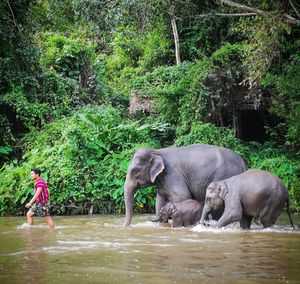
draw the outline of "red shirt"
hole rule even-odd
[[[35,193],[37,190],[37,188],[42,188],[41,194],[40,194],[36,200],[36,205],[40,202],[42,202],[43,205],[47,202],[49,198],[49,194],[48,187],[44,179],[40,178],[38,178],[36,183],[34,187]]]

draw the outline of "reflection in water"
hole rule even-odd
[[[201,226],[171,229],[169,224],[161,225],[147,221],[147,216],[139,216],[135,217],[136,224],[129,228],[125,228],[121,226],[123,218],[116,216],[95,216],[91,217],[55,217],[57,226],[55,231],[49,231],[45,225],[36,225],[31,228],[20,226],[22,218],[0,218],[0,283],[117,283],[234,283],[300,283],[299,269],[300,265],[300,230],[292,231],[289,227],[284,217],[279,225],[272,228],[263,230],[255,225],[251,231],[244,231],[235,225],[222,229],[217,229]],[[300,217],[294,216],[295,223],[299,226]]]
[[[29,276],[32,283],[41,283],[45,282],[45,274],[47,270],[47,266],[46,261],[47,256],[43,249],[46,245],[45,234],[48,234],[48,232],[44,230],[34,230],[28,229],[23,231],[22,229],[21,234],[26,243],[26,247],[25,249],[27,253],[23,255],[23,263],[22,267],[24,274],[25,279]]]

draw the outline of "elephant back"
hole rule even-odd
[[[211,182],[225,179],[241,173],[247,169],[244,161],[238,154],[227,148],[210,145],[195,144],[193,145],[175,148],[173,147],[160,149],[157,153],[162,156],[165,164],[165,175],[174,175],[174,178],[180,178],[188,185],[193,199],[200,201],[204,201],[207,187]]]

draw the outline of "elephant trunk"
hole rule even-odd
[[[155,216],[153,217],[149,217],[149,220],[153,222],[160,222],[160,217],[159,216]]]
[[[211,209],[211,208],[206,205],[205,205],[203,209],[201,218],[200,222],[202,223],[207,220],[208,220],[208,214],[210,213]]]
[[[126,227],[130,225],[131,223],[133,211],[134,198],[134,194],[136,187],[131,184],[126,180],[125,185],[125,190],[124,194],[125,202],[125,206],[126,212],[124,226]]]

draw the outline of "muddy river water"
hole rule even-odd
[[[268,229],[263,229],[259,225],[254,225],[252,230],[248,231],[241,230],[236,224],[224,229],[215,229],[201,225],[191,228],[171,229],[168,224],[159,224],[148,222],[148,215],[133,216],[133,225],[129,228],[122,228],[123,216],[107,215],[98,215],[94,216],[66,217],[53,217],[56,227],[53,231],[47,229],[46,224],[40,219],[36,219],[35,225],[29,229],[25,224],[25,217],[0,217],[0,284],[27,283],[135,283],[271,283],[300,283],[300,215],[292,215],[297,230],[292,230],[288,224],[287,216],[281,215],[276,225]]]

